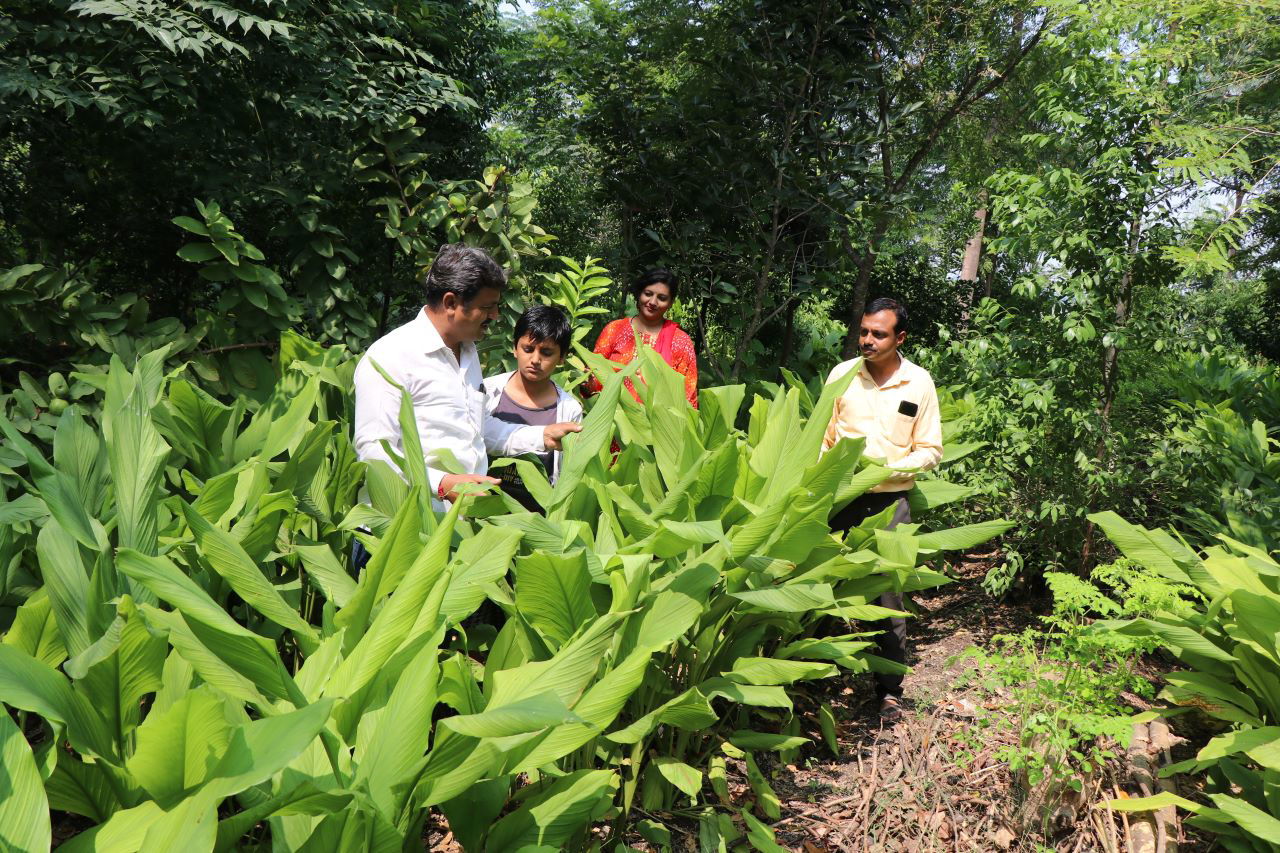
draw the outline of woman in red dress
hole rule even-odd
[[[641,276],[630,290],[638,308],[636,315],[615,320],[603,329],[594,348],[595,353],[623,365],[628,364],[636,354],[636,339],[650,346],[674,369],[684,377],[686,398],[693,407],[697,408],[697,368],[695,351],[691,339],[676,323],[665,318],[677,295],[677,279],[671,271],[664,269],[653,269]],[[601,384],[592,376],[585,385],[589,394],[601,390]],[[639,402],[639,396],[628,379],[627,388]]]

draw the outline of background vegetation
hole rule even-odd
[[[1231,724],[1273,734],[1277,698],[1258,695],[1257,622],[1275,625],[1273,552],[1280,546],[1280,218],[1275,211],[1280,154],[1280,5],[1266,1],[876,3],[859,0],[573,0],[502,7],[485,2],[12,0],[0,23],[0,619],[7,640],[52,669],[73,690],[132,636],[149,608],[172,622],[177,604],[129,573],[92,590],[104,555],[126,547],[153,561],[170,552],[246,630],[265,633],[286,663],[312,651],[351,592],[345,576],[346,514],[362,475],[334,437],[347,431],[340,364],[418,307],[415,283],[443,241],[485,246],[514,274],[503,323],[533,298],[565,305],[581,342],[625,303],[623,284],[648,265],[667,264],[683,278],[676,317],[695,338],[705,386],[745,386],[711,441],[713,418],[697,426],[704,451],[732,436],[756,448],[755,406],[785,405],[806,416],[831,365],[852,352],[854,322],[869,297],[895,295],[912,308],[908,355],[932,370],[946,398],[957,496],[929,520],[935,528],[1011,519],[985,586],[993,596],[1021,595],[1058,576],[1094,577],[1101,597],[1052,629],[1054,650],[1077,643],[1082,620],[1126,614],[1133,647],[1089,654],[1100,661],[1150,648],[1154,635],[1203,679],[1171,689],[1175,704],[1199,695],[1233,696]],[[271,630],[249,611],[255,604],[194,556],[208,547],[175,500],[199,503],[209,480],[247,463],[254,449],[276,485],[253,484],[207,522],[225,527],[286,597]],[[264,426],[305,377],[319,377],[306,419],[329,485],[323,502],[293,460],[300,446]],[[1178,606],[1106,606],[1130,581],[1102,582],[1113,565],[1140,566],[1181,589]],[[1258,778],[1250,808],[1275,815],[1276,769],[1257,734],[1223,779]],[[150,418],[169,452],[126,493],[103,454],[136,454]],[[175,806],[137,777],[108,773],[91,819],[141,802],[138,784],[163,811]],[[689,774],[667,764],[660,784],[633,767],[617,803],[668,802]],[[631,411],[615,427],[650,451],[666,485],[693,460],[669,454]],[[136,718],[72,747],[129,766]],[[320,586],[303,589],[293,549],[296,511],[311,519]],[[40,558],[79,553],[73,597],[98,609],[74,614]],[[1180,544],[1163,558],[1120,539],[1110,511]],[[4,696],[20,713],[17,734],[60,731],[69,721]],[[701,772],[710,740],[668,744],[671,760]],[[1219,831],[1256,815],[1216,802],[1202,821]],[[61,646],[11,638],[56,621]],[[1183,629],[1201,632],[1218,652],[1170,646]],[[402,798],[391,820],[403,834],[416,818]],[[297,506],[276,516],[268,495],[288,491]],[[485,355],[495,368],[507,348],[500,328]],[[645,517],[628,508],[627,534],[644,539]],[[1213,573],[1244,559],[1257,578]],[[173,686],[153,701],[163,710],[180,704]],[[182,713],[212,713],[203,692]],[[384,494],[388,519],[408,496]],[[741,519],[717,505],[724,532]],[[36,752],[47,781],[54,754]]]

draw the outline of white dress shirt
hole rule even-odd
[[[873,492],[895,492],[909,490],[914,483],[914,475],[910,470],[928,471],[942,460],[943,451],[940,413],[935,386],[929,372],[899,354],[899,366],[883,385],[878,385],[859,358],[840,363],[831,372],[827,380],[829,385],[857,366],[858,371],[845,393],[835,401],[823,447],[828,450],[841,438],[866,437],[865,455],[884,460],[888,468],[895,469],[888,479],[869,490]],[[915,403],[915,415],[906,415],[900,408],[903,402]]]
[[[412,320],[376,340],[358,363],[354,375],[355,399],[354,450],[361,461],[381,459],[398,471],[398,467],[382,448],[383,439],[401,457],[404,452],[399,417],[402,393],[380,374],[371,362],[375,362],[409,393],[434,500],[442,478],[448,473],[441,465],[439,451],[450,450],[462,468],[462,473],[487,474],[489,452],[498,457],[545,452],[544,427],[511,425],[488,415],[478,354],[473,342],[462,344],[460,362],[422,309]]]

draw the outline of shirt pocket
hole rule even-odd
[[[916,415],[908,415],[896,410],[890,417],[890,422],[887,436],[890,443],[898,447],[905,448],[911,446],[916,418]]]

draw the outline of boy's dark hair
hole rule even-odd
[[[464,305],[469,305],[482,290],[487,288],[502,290],[506,283],[506,277],[501,267],[485,250],[460,244],[444,244],[440,248],[424,279],[425,299],[426,305],[433,308],[438,307],[446,293],[454,293]]]
[[[676,300],[678,293],[678,281],[676,276],[671,270],[664,268],[655,268],[649,270],[640,276],[630,288],[630,292],[634,299],[638,299],[641,293],[649,286],[658,283],[663,283],[667,285],[670,291],[672,303]]]
[[[537,343],[547,339],[558,345],[562,356],[567,356],[570,345],[572,330],[567,314],[559,307],[539,303],[529,306],[516,321],[513,343],[518,345],[521,339],[528,335]]]
[[[894,330],[895,334],[908,331],[908,313],[906,307],[894,299],[886,297],[879,297],[871,301],[864,310],[864,315],[872,314],[887,310],[894,312],[895,316]]]

